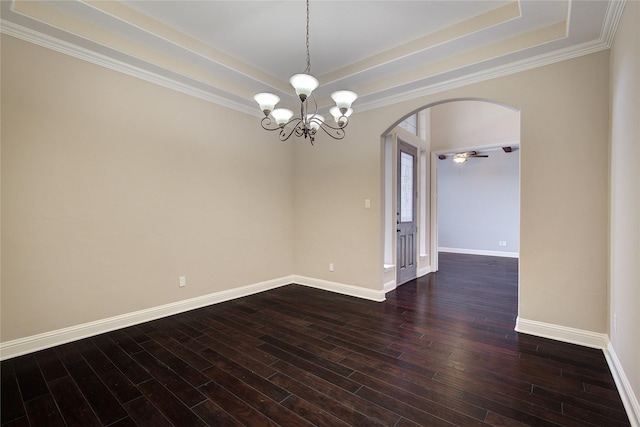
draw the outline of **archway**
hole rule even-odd
[[[468,98],[443,100],[410,112],[389,127],[383,137],[384,151],[384,264],[384,291],[388,292],[397,286],[397,244],[395,236],[397,217],[397,147],[399,141],[417,146],[418,152],[418,167],[417,210],[418,228],[417,277],[438,270],[439,231],[438,226],[438,163],[458,152],[477,152],[497,160],[499,154],[508,150],[515,154],[508,160],[516,162],[515,189],[518,199],[510,206],[515,206],[513,223],[517,224],[514,238],[513,229],[505,239],[506,230],[483,230],[484,244],[476,242],[475,247],[456,248],[461,252],[500,256],[518,256],[519,232],[519,168],[520,120],[519,111],[503,104],[490,100]],[[491,217],[492,213],[489,208],[484,214]]]

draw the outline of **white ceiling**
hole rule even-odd
[[[356,111],[363,110],[609,48],[624,2],[620,0],[448,0],[412,1],[390,0],[310,0],[310,37],[311,71],[321,82],[315,96],[322,107],[329,104],[328,94],[337,89],[350,89],[361,95],[354,105]],[[2,32],[36,43],[243,111],[260,114],[252,98],[254,93],[268,91],[278,94],[286,104],[294,105],[293,93],[288,81],[290,76],[305,70],[305,30],[306,8],[304,1],[170,1],[166,0],[78,1],[2,0]]]

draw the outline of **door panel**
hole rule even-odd
[[[397,198],[397,243],[396,248],[397,286],[415,278],[417,273],[417,238],[416,216],[417,194],[417,148],[398,139]]]

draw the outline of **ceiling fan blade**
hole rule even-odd
[[[479,158],[481,157],[486,158],[490,156],[486,155],[479,155],[475,154],[477,155],[470,155],[467,157]]]

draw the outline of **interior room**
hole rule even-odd
[[[450,304],[449,281],[491,277],[502,264],[518,287],[508,298],[514,313],[497,306],[482,306],[486,321],[462,316],[428,332],[441,337],[496,327],[518,356],[536,347],[559,359],[575,350],[570,363],[544,365],[561,385],[581,377],[578,356],[603,363],[598,379],[625,417],[606,418],[622,425],[640,425],[640,262],[640,82],[640,2],[627,0],[565,1],[245,1],[109,1],[1,1],[1,222],[0,355],[3,365],[3,425],[34,425],[32,405],[61,414],[61,425],[81,425],[81,411],[62,407],[53,397],[91,377],[103,388],[110,386],[94,367],[110,356],[119,377],[126,368],[113,362],[120,351],[145,369],[129,372],[134,396],[159,396],[193,409],[194,425],[225,419],[232,425],[248,425],[231,414],[232,401],[244,390],[243,404],[262,401],[255,388],[269,380],[291,394],[268,396],[275,404],[250,409],[274,426],[294,412],[309,425],[328,425],[316,415],[328,390],[308,389],[321,375],[306,369],[308,383],[286,383],[303,371],[284,371],[293,360],[285,345],[330,359],[339,377],[375,378],[388,386],[391,366],[427,363],[427,354],[451,367],[474,363],[463,350],[439,352],[419,340],[403,349],[417,358],[402,361],[402,351],[371,333],[376,351],[398,360],[365,373],[363,360],[353,356],[368,321],[398,337],[410,338],[401,324],[375,317],[385,313],[423,323],[437,301]],[[438,228],[438,165],[464,153],[468,168],[499,154],[518,158],[519,173],[516,232],[488,236],[494,246],[462,247],[459,260],[438,257],[450,236]],[[431,425],[478,423],[599,425],[582,396],[593,390],[586,386],[539,399],[544,411],[535,412],[536,383],[529,384],[516,415],[504,401],[480,398],[482,390],[462,390],[455,397],[430,388],[438,370],[419,389],[402,382],[410,396],[432,390],[440,408],[454,404],[465,421],[432,412]],[[334,418],[345,424],[425,425],[427,419],[394,409],[378,395],[373,381],[351,391],[344,407],[366,418]],[[415,243],[408,259],[415,268],[402,276],[396,227],[403,207],[399,139],[415,151],[411,192]],[[517,127],[486,139],[464,122],[442,127],[457,107],[478,104],[517,116]],[[102,418],[87,390],[80,388],[97,425],[136,424],[148,401],[112,391],[119,418]],[[188,404],[157,376],[178,369],[173,363],[187,363],[208,401]],[[232,372],[227,357],[257,357],[255,384],[241,389],[243,371]],[[293,88],[289,78],[299,72],[320,84],[310,95]],[[338,324],[351,326],[354,340],[328,332]],[[279,105],[257,105],[255,94],[275,94]],[[178,425],[167,405],[157,413],[166,425]],[[26,393],[33,367],[39,370],[35,394]],[[175,334],[147,343],[142,339],[165,329]],[[415,116],[413,136],[398,125]],[[294,110],[279,125],[276,116],[285,107]],[[198,358],[173,347],[180,339]],[[57,371],[43,369],[46,357],[54,358]],[[409,380],[413,372],[393,369],[393,375]],[[290,343],[268,328],[291,332]],[[447,249],[475,245],[448,240]],[[305,350],[306,338],[324,342]],[[210,399],[224,395],[229,408]],[[479,270],[468,272],[462,258]],[[209,323],[193,318],[205,312]],[[451,385],[461,379],[450,370]],[[173,362],[156,360],[169,353]],[[266,333],[272,341],[254,341]],[[305,400],[305,390],[319,400]],[[488,367],[500,365],[487,356]]]

